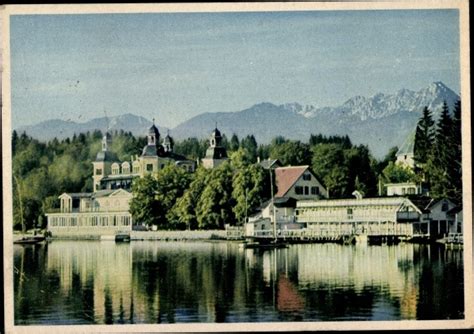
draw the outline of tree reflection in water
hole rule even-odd
[[[463,317],[463,275],[462,250],[450,250],[438,246],[403,244],[395,246],[346,246],[331,244],[292,245],[288,248],[262,251],[257,249],[240,250],[236,243],[216,242],[133,242],[129,244],[116,244],[112,242],[78,241],[72,242],[55,241],[44,245],[14,246],[14,303],[16,324],[90,324],[222,322],[309,321],[427,319],[458,319]]]

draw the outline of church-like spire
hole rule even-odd
[[[221,133],[218,129],[217,127],[217,123],[216,121],[216,126],[214,130],[211,134],[210,139],[210,147],[219,147],[221,146],[222,138]]]
[[[160,135],[158,129],[155,125],[155,120],[153,117],[153,124],[149,129],[147,135],[147,139],[148,145],[152,145],[156,146],[159,142]]]
[[[167,131],[167,134],[163,140],[163,147],[165,152],[172,152],[173,148],[173,139],[170,137],[169,132],[169,128]]]

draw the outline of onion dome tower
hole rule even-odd
[[[159,143],[160,135],[158,128],[155,125],[155,119],[153,119],[153,125],[148,129],[147,134],[147,145],[143,148],[142,155],[143,156],[157,156],[158,154]]]
[[[202,163],[205,168],[212,168],[216,167],[228,159],[226,149],[222,145],[222,137],[221,133],[216,126],[209,139],[209,147],[206,151],[206,155],[204,159],[202,159]]]

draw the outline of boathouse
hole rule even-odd
[[[387,197],[383,198],[366,198],[344,199],[320,200],[301,200],[297,202],[296,211],[296,222],[305,224],[306,229],[320,235],[342,235],[394,236],[411,237],[425,233],[429,222],[423,212],[412,202],[408,198],[402,197]]]

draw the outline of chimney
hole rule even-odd
[[[260,156],[257,156],[257,163],[260,163]]]

